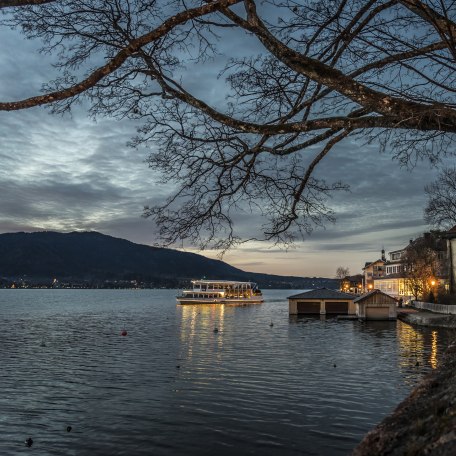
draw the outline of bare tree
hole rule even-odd
[[[425,220],[430,224],[441,228],[448,229],[456,225],[456,167],[444,169],[439,175],[436,181],[425,187],[425,192],[429,198],[425,210]]]
[[[187,237],[202,247],[211,244],[224,249],[239,241],[234,221],[240,210],[263,213],[262,238],[286,244],[335,218],[326,201],[333,191],[347,188],[341,182],[329,183],[315,177],[315,168],[327,154],[349,136],[392,146],[396,158],[404,165],[426,156],[432,161],[451,151],[456,130],[456,40],[455,5],[453,1],[421,0],[270,0],[262,2],[251,0],[132,0],[118,1],[96,0],[22,1],[0,0],[5,26],[19,27],[27,38],[43,41],[43,51],[55,54],[62,76],[46,84],[43,94],[22,100],[0,102],[0,110],[16,110],[49,104],[54,112],[64,112],[83,97],[91,103],[90,114],[138,119],[142,126],[131,144],[152,146],[149,165],[161,173],[164,182],[175,183],[177,190],[162,206],[145,208],[145,215],[153,217],[160,226],[162,241],[168,244]],[[223,43],[242,35],[259,50],[240,57],[226,56],[223,73],[227,102],[214,104],[187,82],[194,66],[223,55]],[[209,79],[203,82],[208,88],[217,82]]]
[[[346,267],[339,266],[336,271],[336,278],[341,280],[348,276],[350,273],[349,269],[350,268]]]
[[[346,267],[339,266],[336,271],[336,279],[339,279],[339,286],[340,290],[344,290],[345,289],[344,285],[346,281],[347,283],[347,289],[348,289],[350,285],[350,281],[348,277],[350,273],[349,269],[350,268]]]
[[[426,237],[420,237],[408,245],[402,257],[402,261],[407,288],[412,291],[416,299],[424,298],[433,290],[437,290],[438,277],[443,271],[444,266],[440,260],[438,255],[440,239],[438,234],[434,234]]]

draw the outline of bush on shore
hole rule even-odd
[[[450,305],[456,305],[456,294],[454,293],[443,293],[438,295],[438,302],[439,304]]]

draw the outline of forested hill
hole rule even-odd
[[[62,233],[46,232],[0,234],[0,276],[3,286],[8,286],[8,282],[17,281],[38,285],[47,285],[57,279],[56,284],[87,286],[126,286],[130,283],[145,287],[164,286],[168,287],[183,286],[191,279],[202,278],[236,280],[252,280],[258,282],[261,287],[282,288],[313,288],[323,286],[336,288],[337,284],[333,279],[306,278],[279,276],[245,272],[222,261],[209,259],[201,255],[173,250],[142,245],[94,232],[82,232]]]

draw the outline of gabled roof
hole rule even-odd
[[[364,268],[362,269],[365,269],[371,265],[377,263],[382,262],[380,263],[385,263],[386,261],[381,259],[377,259],[377,260],[370,262],[366,262]]]
[[[376,294],[382,294],[392,299],[390,300],[398,301],[397,299],[377,289],[375,289],[354,299],[354,302],[357,303],[361,302],[367,299]]]
[[[446,232],[446,237],[451,239],[455,237],[456,237],[456,224],[455,226],[451,228],[451,229]]]
[[[352,294],[337,291],[326,288],[319,288],[288,297],[287,299],[338,299],[343,300],[341,299],[348,300],[346,299],[352,300],[357,296]]]
[[[403,248],[391,251],[388,252],[389,255],[396,253],[400,253],[406,250],[408,245],[411,245],[410,244],[410,242],[407,246],[403,247]]]

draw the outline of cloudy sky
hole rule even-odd
[[[54,230],[58,231],[93,230],[145,244],[154,244],[156,231],[152,221],[141,217],[143,206],[163,200],[170,190],[157,184],[153,171],[146,165],[147,151],[128,148],[126,143],[135,133],[136,125],[131,121],[99,118],[96,122],[88,117],[86,108],[80,105],[69,115],[62,117],[49,114],[48,109],[40,107],[18,112],[0,112],[0,233],[23,231]],[[423,188],[435,179],[439,170],[430,168],[429,163],[420,163],[411,171],[401,168],[391,157],[391,153],[380,153],[378,145],[367,146],[348,140],[326,157],[317,174],[332,182],[341,179],[351,187],[350,193],[339,193],[330,204],[337,216],[337,223],[314,232],[309,238],[287,251],[262,243],[249,243],[226,254],[223,260],[245,270],[286,275],[334,277],[337,266],[348,266],[352,274],[360,272],[365,262],[377,259],[383,246],[387,251],[399,248],[428,229],[423,220],[423,210],[426,201]],[[0,33],[0,97],[2,101],[11,101],[36,94],[52,72],[49,58],[38,54],[34,43],[25,40],[16,32],[3,29]],[[205,80],[203,67],[199,74],[193,72],[188,86],[196,85]],[[192,252],[192,246],[185,243],[179,247]],[[203,255],[216,257],[217,252],[207,251]],[[221,95],[213,89],[214,98]]]

